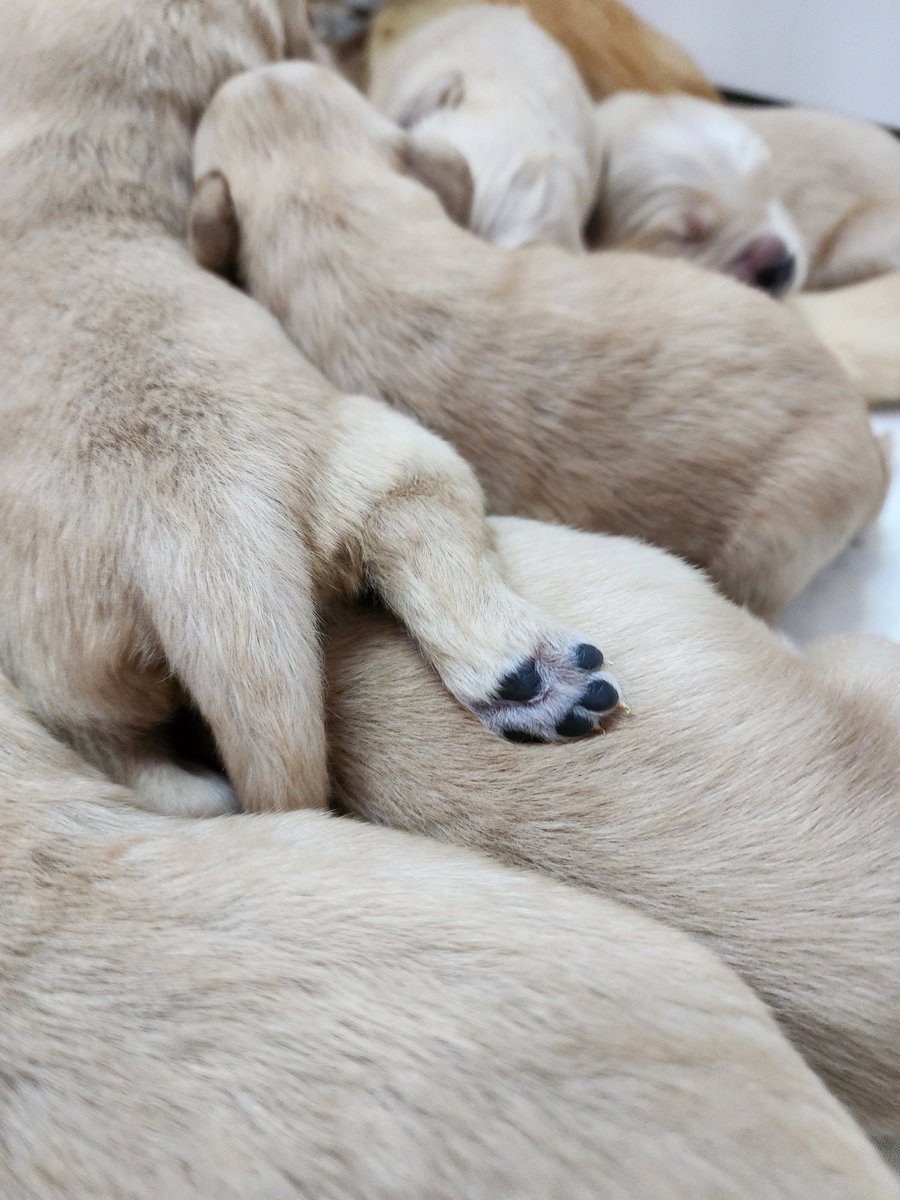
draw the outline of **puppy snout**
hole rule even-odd
[[[773,235],[767,235],[754,239],[736,261],[734,272],[738,278],[775,296],[783,294],[793,282],[796,271],[796,259],[782,239]]]

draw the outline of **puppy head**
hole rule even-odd
[[[705,267],[732,275],[777,296],[801,285],[807,265],[801,236],[773,188],[770,151],[756,134],[722,106],[686,96],[654,97],[625,92],[597,106],[597,125],[604,153],[604,175],[599,204],[590,232],[593,243],[687,258]]]
[[[385,212],[377,206],[378,181],[404,175],[425,185],[438,198],[451,218],[465,224],[471,204],[472,180],[464,159],[450,146],[417,131],[407,132],[383,117],[356,90],[328,68],[308,62],[291,62],[258,69],[233,78],[217,93],[199,125],[194,148],[194,176],[198,182],[191,227],[193,245],[200,261],[237,263],[233,253],[223,254],[225,234],[245,227],[249,216],[263,208],[297,216],[328,213],[349,221],[352,210],[365,209],[372,218]]]

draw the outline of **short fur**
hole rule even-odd
[[[625,909],[464,852],[317,813],[236,817],[200,822],[139,813],[125,789],[108,783],[42,729],[7,682],[0,680],[0,1144],[0,1192],[5,1200],[358,1200],[597,1200],[682,1200],[897,1200],[900,1190],[856,1126],[784,1041],[761,1002],[708,952],[684,936]]]
[[[900,402],[900,270],[895,270],[862,282],[828,290],[802,293],[788,300],[833,354],[871,404]]]
[[[593,230],[595,246],[618,246],[684,258],[755,284],[779,259],[793,263],[789,274],[768,290],[779,293],[801,286],[806,272],[806,250],[802,236],[783,205],[772,170],[771,154],[764,140],[736,115],[722,106],[690,96],[655,96],[647,93],[622,92],[596,106],[596,131],[604,158],[603,183]]]
[[[474,4],[456,7],[420,27],[379,56],[372,73],[368,94],[377,108],[406,128],[414,127],[453,145],[464,156],[474,178],[474,200],[469,228],[497,245],[510,246],[549,241],[577,252],[584,248],[583,230],[596,202],[600,179],[600,156],[595,135],[592,102],[568,54],[519,6]]]
[[[772,152],[774,182],[808,245],[810,260],[807,286],[812,289],[834,288],[900,269],[900,140],[874,124],[828,113],[799,108],[739,108],[741,118],[766,142]]]
[[[507,570],[527,595],[586,628],[604,630],[632,710],[608,736],[568,748],[532,748],[520,758],[464,719],[434,685],[405,640],[385,617],[343,617],[328,650],[334,783],[348,808],[371,820],[486,849],[505,861],[542,868],[559,878],[628,903],[705,941],[770,1004],[793,1043],[871,1131],[900,1133],[900,716],[900,646],[876,638],[842,637],[826,641],[802,657],[756,619],[719,598],[697,572],[649,546],[510,519],[494,522]]]
[[[198,133],[195,170],[220,172],[228,183],[240,224],[239,262],[310,357],[339,387],[365,391],[400,406],[452,441],[477,470],[494,512],[535,515],[649,538],[705,566],[727,595],[771,616],[876,513],[884,494],[888,471],[859,397],[820,346],[784,309],[741,285],[684,264],[634,255],[571,256],[551,246],[508,251],[491,247],[450,222],[437,200],[404,170],[406,137],[337,76],[311,64],[288,64],[233,80],[215,98]]]
[[[715,100],[717,93],[685,50],[641,18],[620,0],[526,0],[527,12],[570,54],[595,100],[624,89],[638,89],[664,93],[685,92]],[[420,25],[465,0],[388,0],[375,17],[369,49],[370,70],[375,70],[382,55]],[[324,0],[324,4],[334,9],[347,0]]]
[[[190,195],[190,139],[200,109],[227,75],[286,52],[311,51],[303,6],[293,0],[239,0],[161,6],[151,0],[2,0],[0,204],[3,270],[0,282],[0,540],[5,568],[0,583],[0,663],[48,724],[147,803],[203,815],[234,806],[234,797],[216,777],[177,768],[158,730],[188,693],[210,722],[241,803],[250,810],[322,805],[327,791],[317,618],[320,603],[371,585],[404,619],[453,692],[493,727],[552,737],[590,678],[572,658],[582,639],[532,610],[506,587],[496,569],[479,487],[455,452],[411,421],[366,398],[340,395],[295,351],[269,313],[196,266],[182,243]],[[507,675],[534,659],[548,703],[529,705],[497,695]]]

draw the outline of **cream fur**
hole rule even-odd
[[[189,821],[137,812],[125,790],[104,780],[40,727],[5,681],[0,680],[0,1010],[0,1192],[5,1200],[460,1200],[595,1200],[682,1200],[896,1200],[900,1190],[862,1134],[782,1038],[760,1001],[705,949],[627,909],[451,848],[315,813]]]
[[[574,251],[583,249],[583,229],[595,204],[600,181],[600,156],[594,131],[592,104],[582,80],[566,52],[521,7],[475,4],[456,7],[419,27],[374,61],[368,90],[373,103],[391,119],[452,144],[466,159],[474,178],[474,197],[470,225],[474,232],[503,247],[550,241]],[[428,92],[444,80],[450,92],[430,98]]]
[[[789,301],[834,355],[871,404],[894,403],[900,400],[900,270],[895,270],[862,282],[823,291],[800,293]]]
[[[884,493],[887,468],[858,396],[812,337],[781,308],[747,288],[684,264],[633,255],[571,256],[549,246],[510,251],[493,248],[455,226],[407,168],[412,151],[436,153],[435,146],[397,129],[336,75],[309,64],[288,64],[235,80],[219,92],[200,126],[195,157],[196,174],[219,170],[227,180],[240,221],[240,271],[257,285],[314,363],[341,387],[388,399],[449,439],[477,469],[493,511],[540,516],[649,538],[705,566],[728,596],[772,615],[876,513]],[[460,183],[445,149],[431,181]]]
[[[234,808],[235,796],[215,777],[177,767],[159,730],[188,693],[211,724],[241,805],[251,810],[322,805],[327,797],[317,610],[333,596],[372,586],[402,618],[456,697],[497,730],[554,738],[593,675],[573,660],[581,638],[514,596],[497,571],[479,486],[456,452],[410,420],[365,397],[340,395],[295,351],[269,313],[193,264],[182,243],[189,203],[190,139],[199,110],[227,75],[281,53],[311,48],[302,5],[252,0],[163,6],[144,0],[115,4],[101,0],[2,0],[5,37],[0,52],[0,109],[7,124],[0,153],[3,271],[0,283],[0,399],[4,432],[0,454],[0,539],[5,568],[0,586],[0,664],[26,693],[42,720],[149,805],[200,815]],[[499,696],[506,677],[534,660],[543,697],[535,705]],[[597,715],[584,713],[578,732],[592,728]]]
[[[872,637],[829,639],[802,658],[760,622],[719,598],[698,573],[653,548],[508,518],[494,523],[506,568],[527,595],[589,630],[603,631],[633,711],[605,737],[567,748],[531,748],[521,756],[491,740],[441,695],[404,639],[385,617],[344,617],[328,649],[330,733],[334,782],[346,806],[365,818],[488,850],[504,861],[541,868],[559,878],[627,903],[703,939],[769,1003],[793,1043],[871,1131],[900,1133],[900,707],[900,646]]]
[[[740,115],[772,150],[775,184],[808,244],[811,259],[807,286],[813,289],[830,288],[857,282],[893,270],[900,270],[900,145],[896,137],[870,123],[828,113],[799,108],[741,108]]]
[[[659,96],[636,92],[621,92],[595,107],[596,132],[604,158],[603,183],[594,233],[596,245],[629,247],[684,258],[711,269],[734,274],[748,282],[748,259],[762,238],[776,239],[795,262],[793,274],[783,289],[800,287],[806,272],[806,250],[800,233],[782,202],[772,170],[771,153],[762,138],[723,105],[689,96]]]

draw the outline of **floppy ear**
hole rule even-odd
[[[196,260],[203,267],[234,282],[237,276],[239,240],[239,225],[227,179],[219,170],[206,172],[196,184],[191,204],[189,224],[189,243]]]
[[[439,109],[459,107],[463,99],[465,91],[462,73],[457,69],[451,69],[436,77],[402,106],[395,122],[403,128],[409,130]]]
[[[411,135],[406,140],[403,157],[407,171],[436,194],[448,215],[455,222],[464,227],[469,223],[474,193],[474,184],[469,166],[462,154],[447,143],[437,138]]]

